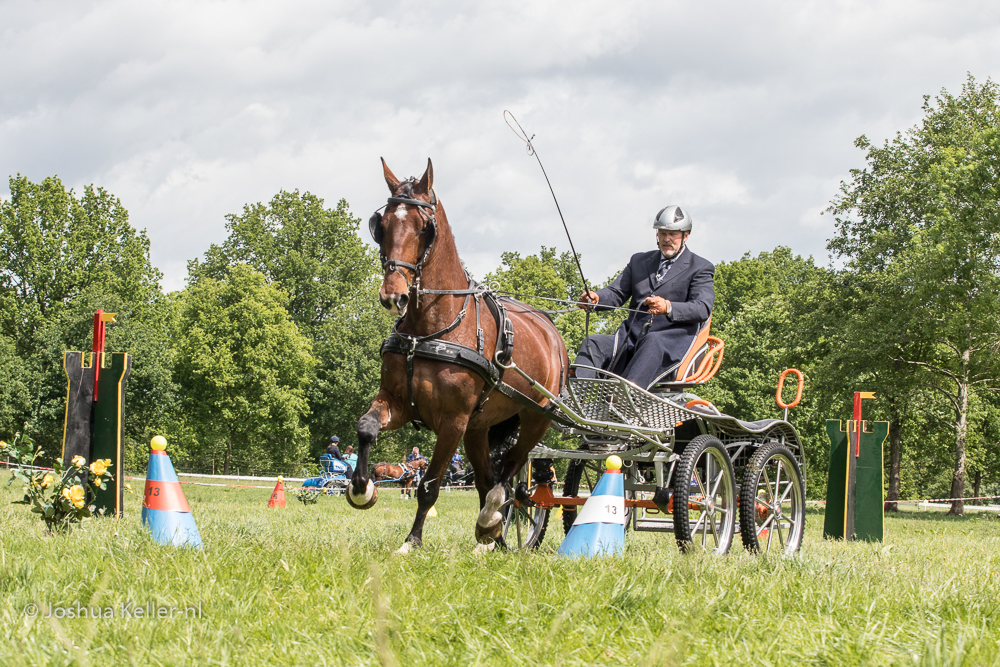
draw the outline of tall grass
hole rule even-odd
[[[22,506],[10,505],[17,488],[0,489],[0,664],[7,665],[614,665],[981,665],[1000,664],[1000,522],[994,517],[947,518],[940,514],[909,513],[887,519],[887,540],[882,544],[824,542],[821,538],[822,513],[809,513],[804,550],[795,558],[752,558],[738,547],[725,558],[679,556],[670,534],[630,534],[624,556],[591,560],[562,560],[553,556],[563,533],[555,520],[537,553],[472,555],[476,500],[470,492],[444,493],[425,529],[425,547],[403,558],[392,554],[408,532],[416,504],[388,491],[369,512],[352,511],[341,498],[324,498],[309,508],[291,499],[285,510],[267,510],[268,490],[184,486],[206,546],[204,552],[153,545],[139,523],[139,496],[132,497],[124,520],[93,520],[68,537],[46,536],[41,523]],[[122,604],[201,608],[201,617],[121,618]],[[114,618],[43,618],[49,608],[112,608]],[[23,609],[38,604],[40,615],[29,618]]]

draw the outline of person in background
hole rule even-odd
[[[419,447],[413,447],[412,451],[407,457],[407,463],[411,463],[419,460],[423,458],[419,451]]]
[[[344,461],[342,454],[339,447],[339,438],[336,436],[330,436],[330,444],[327,445],[326,453],[332,455],[336,460]]]
[[[356,468],[358,459],[358,455],[354,453],[354,449],[352,445],[347,445],[345,452],[344,461],[349,465],[352,471]]]
[[[344,459],[339,447],[339,438],[336,436],[331,436],[330,443],[327,447],[326,453],[321,458],[321,462],[324,457],[329,457],[338,461],[347,466],[346,476],[349,478],[353,475],[353,465]]]

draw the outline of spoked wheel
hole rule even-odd
[[[788,554],[796,552],[801,546],[805,520],[805,491],[801,469],[792,452],[784,445],[774,443],[761,447],[753,456],[745,469],[740,494],[740,517],[741,535],[745,548],[752,552],[778,552]]]
[[[506,487],[507,498],[498,510],[503,518],[503,528],[499,542],[503,548],[516,551],[536,549],[543,542],[549,517],[549,511],[530,504],[529,499],[535,490],[535,486],[529,486],[531,477],[531,464],[525,464],[517,475],[514,488]]]
[[[730,548],[735,531],[736,513],[736,484],[731,462],[724,446],[717,438],[709,435],[699,435],[686,446],[677,465],[674,478],[673,511],[675,537],[681,552],[705,551],[718,554],[726,554]]]
[[[603,460],[581,459],[570,459],[563,487],[563,497],[579,497],[581,488],[588,493],[592,493],[605,469]],[[575,520],[582,506],[564,506],[562,516],[564,531],[567,535]],[[631,526],[633,508],[625,506],[625,530],[629,530]],[[625,498],[634,498],[634,491],[625,490]],[[627,474],[625,470],[621,471]]]

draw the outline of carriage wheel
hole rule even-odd
[[[673,512],[675,536],[681,552],[706,551],[719,554],[727,553],[733,540],[736,518],[736,484],[731,462],[724,446],[717,438],[709,435],[699,435],[685,447],[675,470],[673,496]]]
[[[601,476],[605,472],[604,461],[588,459],[570,459],[564,482],[562,497],[579,497],[581,482],[584,488],[591,494]],[[578,511],[581,506],[564,506],[562,514],[564,533],[568,534],[578,515]],[[627,532],[631,527],[633,507],[625,506],[625,528]],[[625,497],[630,499],[635,497],[635,491],[625,490]],[[621,472],[628,474],[625,470]]]
[[[801,469],[792,452],[784,445],[774,443],[760,447],[752,457],[744,472],[740,495],[740,517],[741,535],[745,548],[754,553],[776,551],[788,554],[796,552],[800,547],[803,537],[805,518],[805,492]]]
[[[527,504],[515,502],[515,496],[519,495],[522,499],[527,499],[534,491],[535,487],[531,486],[531,465],[527,462],[514,480],[515,485],[513,489],[507,488],[507,500],[500,506],[499,511],[503,518],[503,527],[499,542],[501,546],[509,550],[519,551],[536,549],[542,542],[546,533],[549,516],[549,510]],[[516,492],[519,487],[521,492]]]

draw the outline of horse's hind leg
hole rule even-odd
[[[467,417],[453,419],[438,430],[435,448],[426,472],[416,486],[416,496],[418,503],[417,513],[411,530],[404,543],[397,553],[407,554],[413,546],[422,546],[422,531],[427,513],[438,499],[441,481],[448,464],[464,434]]]
[[[498,510],[506,498],[505,486],[525,463],[531,450],[541,440],[551,423],[548,418],[525,410],[521,414],[520,435],[516,443],[507,453],[501,462],[501,468],[493,482],[493,486],[486,495],[476,526],[476,539],[483,544],[488,544],[498,539],[502,532],[503,518]]]
[[[369,477],[369,460],[371,449],[380,430],[398,428],[400,424],[393,424],[390,398],[383,389],[376,397],[369,411],[359,419],[357,431],[359,445],[357,466],[354,471],[348,490],[345,496],[349,504],[357,509],[367,509],[374,505],[377,500],[377,489],[374,483]]]

